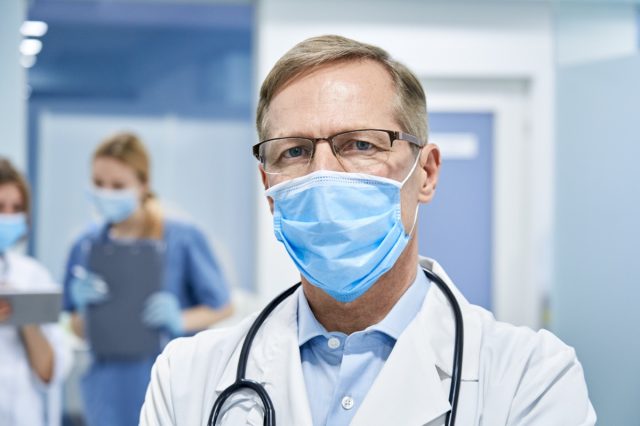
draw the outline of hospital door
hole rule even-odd
[[[442,155],[442,166],[434,200],[430,204],[421,206],[419,213],[418,241],[421,254],[436,259],[445,269],[456,285],[470,302],[491,309],[492,303],[492,262],[493,144],[493,114],[489,112],[434,112],[429,115],[430,141],[440,146]]]

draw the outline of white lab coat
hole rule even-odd
[[[59,426],[61,421],[62,383],[70,364],[70,352],[66,347],[63,332],[57,324],[46,324],[40,328],[54,350],[54,375],[49,383],[43,383],[31,368],[19,332],[15,326],[0,325],[0,425],[23,426]],[[0,261],[3,270],[6,270],[6,276],[0,277],[0,282],[21,290],[48,290],[58,288],[45,268],[32,258],[8,251]]]
[[[573,350],[545,329],[538,332],[496,321],[488,311],[468,303],[454,286],[438,264],[423,258],[421,263],[443,277],[455,294],[461,307],[464,323],[464,350],[462,382],[456,424],[494,426],[507,425],[570,426],[595,424],[596,417],[589,400],[582,368]],[[432,284],[421,310],[397,341],[394,348],[352,421],[352,426],[393,425],[409,426],[414,425],[441,426],[450,407],[448,400],[454,338],[454,322],[448,300],[436,286]],[[242,342],[255,316],[232,328],[206,331],[193,337],[174,340],[156,360],[139,423],[144,426],[169,425],[205,425],[216,397],[234,381]],[[270,316],[256,337],[249,357],[247,377],[264,384],[274,403],[277,425],[303,426],[312,424],[306,387],[300,359],[297,335],[297,299],[294,295],[286,300]],[[243,390],[226,404],[220,425],[263,425],[262,412],[256,395]]]

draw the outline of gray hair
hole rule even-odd
[[[345,61],[372,60],[384,66],[390,74],[397,94],[394,107],[395,118],[403,128],[399,130],[412,134],[426,143],[428,136],[426,104],[426,97],[422,85],[414,74],[404,65],[392,59],[386,51],[376,46],[363,43],[337,35],[325,35],[307,39],[297,44],[278,60],[265,79],[261,87],[256,120],[256,126],[260,140],[268,139],[268,111],[271,101],[281,88],[292,80],[321,66],[332,63]]]

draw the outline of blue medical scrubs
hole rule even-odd
[[[229,289],[216,260],[203,234],[191,224],[165,219],[164,226],[163,239],[166,245],[163,289],[175,295],[183,309],[201,305],[207,305],[215,309],[224,307],[229,301]],[[82,389],[86,420],[90,426],[122,426],[137,425],[155,355],[146,359],[127,361],[94,359],[82,382]],[[64,282],[64,307],[66,311],[74,312],[76,308],[70,296],[69,287],[72,278],[71,271],[75,264],[87,268],[88,256],[93,243],[99,241],[107,235],[106,226],[96,226],[83,234],[73,245],[67,264]]]

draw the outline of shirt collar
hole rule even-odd
[[[382,321],[367,328],[365,331],[377,331],[383,333],[396,340],[397,340],[405,329],[417,315],[421,308],[430,284],[420,266],[418,266],[415,280],[396,303]],[[318,321],[311,310],[303,291],[298,291],[298,343],[300,347],[310,340],[318,336],[322,336],[329,337],[329,333]]]

